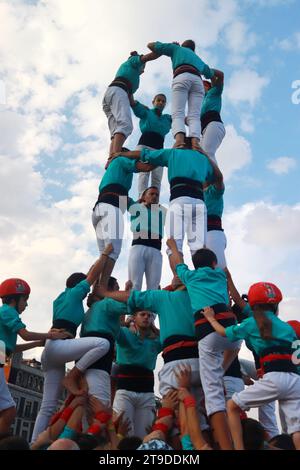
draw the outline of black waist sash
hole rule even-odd
[[[114,206],[120,208],[120,202],[119,197],[122,196],[128,196],[128,192],[126,188],[119,184],[110,184],[106,186],[105,186],[100,192],[97,200],[93,208],[93,210],[94,210],[98,203],[103,202]]]
[[[162,356],[165,363],[171,362],[177,360],[182,360],[186,359],[199,358],[198,346],[196,337],[193,337],[185,335],[173,335],[165,339],[163,343],[163,352]],[[191,344],[195,342],[197,344]]]
[[[201,132],[202,134],[207,125],[211,122],[219,122],[223,123],[219,112],[215,111],[207,111],[206,113],[201,116]]]
[[[291,346],[272,346],[265,349],[260,355],[260,365],[262,369],[263,373],[274,372],[274,371],[281,372],[290,372],[297,373],[297,367],[292,361],[292,355],[294,351],[292,350]]]
[[[170,201],[179,197],[186,196],[198,199],[203,200],[203,192],[202,183],[199,181],[184,177],[176,177],[171,180],[170,185]]]
[[[210,307],[215,311],[216,318],[221,325],[225,328],[229,326],[236,324],[236,317],[230,309],[225,304],[221,303],[219,304],[215,304]],[[198,340],[200,340],[205,337],[209,334],[215,332],[214,328],[211,325],[205,317],[202,312],[202,310],[198,310],[194,315],[194,323],[196,332],[196,336]]]
[[[154,391],[154,376],[153,371],[138,365],[131,365],[127,364],[123,365],[118,364],[118,370],[116,376],[116,383],[117,389],[121,389],[141,393],[148,393]]]
[[[88,367],[87,369],[94,369],[103,370],[110,374],[114,357],[114,352],[115,342],[113,336],[107,333],[95,332],[92,331],[85,334],[81,337],[96,337],[103,338],[108,340],[110,344],[109,350],[105,355],[95,362]]]
[[[191,74],[199,76],[201,79],[201,74],[199,70],[195,67],[189,64],[182,64],[180,65],[174,69],[173,74],[173,78],[174,78],[183,73],[191,73]]]
[[[145,131],[141,136],[138,143],[140,145],[145,145],[152,148],[159,149],[163,148],[164,144],[164,137],[160,134],[156,132],[150,131]]]
[[[78,326],[73,322],[68,320],[62,319],[56,319],[53,321],[52,328],[60,329],[64,329],[70,333],[71,333],[74,338],[75,338],[77,329]],[[68,339],[70,338],[65,338]]]
[[[109,87],[115,86],[121,88],[129,94],[132,94],[132,86],[130,82],[130,81],[123,77],[117,77],[110,83]]]
[[[208,215],[207,218],[207,231],[212,231],[214,230],[219,231],[223,231],[222,224],[222,218],[216,215]]]

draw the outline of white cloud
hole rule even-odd
[[[239,135],[233,125],[229,124],[231,125],[226,126],[226,135],[216,155],[219,165],[224,175],[225,179],[229,179],[235,171],[239,170],[251,162],[252,156],[251,148],[250,144],[243,136]]]
[[[265,87],[269,84],[270,80],[269,78],[259,75],[256,71],[245,68],[234,71],[231,76],[228,84],[225,91],[227,99],[234,105],[237,105],[241,103],[245,103],[252,107],[260,100],[263,91]]]
[[[281,49],[285,51],[287,51],[300,50],[300,32],[295,32],[293,35],[287,38],[283,39],[279,41],[276,41],[276,45]]]
[[[254,115],[249,113],[242,113],[240,117],[241,121],[240,126],[243,132],[244,131],[246,133],[253,133],[255,128],[254,127]]]
[[[225,34],[226,46],[229,50],[231,54],[235,56],[239,56],[246,53],[255,46],[257,41],[257,37],[255,33],[249,31],[249,26],[245,22],[240,20],[236,20],[227,26]],[[230,57],[229,61],[233,59]]]
[[[269,169],[274,173],[279,175],[282,174],[287,174],[292,170],[296,168],[297,164],[297,160],[291,157],[280,157],[270,161],[267,165],[268,169]]]

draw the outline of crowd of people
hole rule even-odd
[[[187,450],[300,449],[300,372],[297,366],[297,341],[300,335],[300,323],[296,321],[284,322],[278,316],[282,293],[272,282],[259,281],[250,287],[247,295],[241,295],[233,282],[225,257],[226,239],[222,223],[224,184],[216,153],[225,135],[221,114],[224,73],[210,67],[196,54],[194,41],[188,39],[182,43],[148,43],[149,53],[140,55],[135,50],[120,67],[104,95],[103,104],[111,136],[109,155],[92,215],[100,256],[87,273],[72,273],[66,281],[65,290],[54,300],[52,326],[48,333],[29,332],[20,317],[27,305],[31,289],[26,281],[17,278],[5,279],[0,286],[0,296],[4,305],[0,308],[0,339],[5,345],[7,355],[44,345],[41,361],[44,375],[43,397],[30,444],[8,434],[17,411],[5,381],[3,367],[0,368],[0,449],[17,448],[60,450],[99,449],[182,449]],[[173,70],[171,115],[165,114],[166,96],[162,92],[155,95],[150,108],[134,99],[147,62],[158,59],[163,55],[170,57]],[[122,291],[112,272],[121,251],[126,211],[129,215],[133,239],[128,258],[128,281]],[[135,150],[130,151],[123,146],[133,130],[132,111],[139,119],[141,135]],[[162,242],[165,238],[170,268],[170,285],[161,287],[162,260]],[[167,170],[171,201],[167,209],[159,203],[164,166]],[[183,244],[186,237],[194,269],[183,262]],[[130,196],[134,173],[138,173],[138,200],[134,201]],[[243,341],[253,355],[253,361],[240,358],[239,353]],[[164,139],[171,129],[175,146],[164,149]],[[160,352],[164,362],[157,376],[153,375]],[[258,421],[248,417],[246,411],[258,407]],[[69,395],[57,412],[62,387]],[[153,391],[156,379],[161,399],[159,404]],[[279,430],[275,409],[278,401],[281,425]],[[66,375],[66,364],[73,361],[75,365]],[[26,342],[17,345],[17,335]],[[85,297],[87,301],[86,312],[83,303]],[[142,290],[144,277],[146,289]]]

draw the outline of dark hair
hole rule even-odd
[[[141,203],[143,199],[148,191],[148,190],[152,189],[156,189],[159,193],[159,190],[157,186],[149,186],[151,187],[147,187],[143,192],[141,195],[141,198],[140,196],[139,200]]]
[[[163,93],[157,93],[154,97],[152,101],[156,101],[154,100],[159,96],[163,96],[167,102],[167,98],[165,94]]]
[[[30,448],[28,442],[24,438],[17,436],[9,436],[11,437],[6,437],[0,440],[0,450],[30,450]]]
[[[91,450],[95,449],[98,445],[103,445],[107,444],[107,440],[104,438],[100,436],[99,437],[94,435],[82,433],[79,433],[76,437],[72,439],[75,443],[79,446],[80,450]]]
[[[271,311],[275,313],[278,307],[278,304],[256,304],[253,308],[253,315],[259,329],[260,335],[264,340],[268,340],[273,339],[272,334],[272,322],[266,315],[266,311]]]
[[[127,148],[126,147],[122,147],[121,150],[121,152],[128,152],[131,151]]]
[[[280,449],[285,450],[296,450],[293,440],[291,435],[287,434],[282,434],[275,436],[267,442],[271,445]]]
[[[195,51],[195,42],[193,40],[189,39],[190,40],[186,40],[180,45],[183,47],[185,47],[191,49],[193,51]]]
[[[3,297],[2,300],[3,304],[11,304],[15,300],[18,305],[18,303],[21,298],[22,297],[26,297],[19,294],[13,294]],[[26,296],[27,298],[29,297],[27,296]]]
[[[72,273],[68,278],[66,282],[66,287],[68,288],[72,288],[82,281],[87,278],[86,274],[82,273]]]
[[[195,269],[203,267],[209,267],[213,268],[215,263],[216,265],[217,263],[217,258],[215,254],[212,250],[206,248],[202,248],[202,249],[197,250],[192,257],[192,261],[195,268]]]
[[[117,446],[117,449],[120,450],[134,450],[138,448],[142,443],[142,439],[136,436],[132,436],[130,437],[126,437],[121,440]]]
[[[250,418],[245,419],[241,420],[243,439],[245,450],[259,450],[263,449],[264,442],[265,438],[265,432],[263,426],[257,420]]]
[[[116,278],[112,276],[110,276],[110,278],[108,280],[107,289],[109,290],[113,290],[116,284],[118,284],[118,282]]]

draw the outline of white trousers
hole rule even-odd
[[[96,206],[92,214],[92,221],[96,234],[97,242],[100,254],[101,254],[106,246],[111,243],[113,247],[113,252],[108,256],[116,261],[120,255],[124,231],[124,220],[122,211],[117,207],[110,204],[100,202]]]
[[[277,423],[276,415],[275,410],[275,401],[268,403],[264,404],[258,408],[258,419],[261,424],[271,438],[279,434],[280,434]],[[258,380],[257,371],[256,372],[255,362],[244,359],[239,359],[242,374],[248,376],[253,380]]]
[[[189,130],[189,136],[197,138],[200,140],[201,130],[200,112],[205,92],[202,80],[199,76],[189,73],[182,73],[173,79],[172,88],[172,131],[174,138],[178,132],[186,134],[185,125],[185,112],[186,104],[188,105],[188,109],[186,119]]]
[[[150,172],[140,172],[138,176],[138,190],[139,198],[140,198],[142,194],[149,186],[153,186],[156,187],[160,192],[162,178],[163,174],[163,167],[156,167],[155,169]],[[139,144],[141,145],[137,145],[136,150],[141,150],[145,148],[148,149],[153,150],[157,150],[152,147],[145,145]],[[149,185],[149,181],[150,175],[151,173],[151,182]]]
[[[153,392],[143,393],[139,393],[122,389],[116,391],[113,406],[113,410],[118,414],[124,411],[124,419],[129,419],[130,423],[130,430],[127,436],[137,436],[143,439],[148,432],[148,429],[152,424],[154,420],[156,411],[155,396]]]
[[[16,405],[12,397],[7,385],[4,373],[4,368],[0,366],[0,412],[10,408],[17,406]]]
[[[108,87],[103,98],[102,106],[108,120],[108,124],[111,136],[113,139],[114,134],[118,133],[123,134],[126,138],[132,133],[133,129],[130,104],[126,91],[119,87],[113,86],[112,87]]]
[[[244,383],[242,379],[238,377],[228,376],[224,376],[223,379],[224,386],[225,392],[225,400],[227,401],[232,398],[233,394],[241,391],[245,389]]]
[[[182,253],[183,242],[186,233],[187,236],[187,241],[192,255],[206,244],[207,222],[206,211],[206,207],[203,201],[199,199],[184,196],[173,199],[170,203],[166,218],[166,232],[167,238],[174,238],[176,241],[178,250]],[[171,255],[171,250],[167,249],[167,254]]]
[[[220,146],[224,138],[226,133],[225,129],[224,124],[220,122],[212,121],[205,128],[200,140],[200,144],[202,148],[209,156],[211,158],[217,163],[216,157],[215,155],[217,150]]]
[[[157,290],[160,284],[162,268],[162,254],[158,249],[151,247],[140,245],[133,245],[130,249],[128,264],[129,279],[132,281],[134,290],[141,290],[144,274],[145,274],[147,290]]]
[[[200,426],[202,430],[210,428],[205,417],[204,395],[200,378],[199,366],[199,362],[198,358],[191,358],[189,359],[185,359],[172,361],[164,364],[162,368],[158,373],[159,383],[159,392],[161,396],[165,396],[170,390],[178,388],[177,378],[176,380],[175,372],[180,365],[189,365],[191,368],[191,391],[192,395],[196,398],[197,404],[197,408],[200,419]]]
[[[110,407],[111,405],[111,382],[109,373],[103,370],[95,369],[91,368],[86,370],[85,375],[87,382],[88,386],[89,394],[94,396],[100,400],[104,405]]]
[[[50,419],[56,409],[62,389],[62,381],[65,375],[65,364],[69,362],[78,360],[76,367],[83,372],[92,364],[105,355],[108,351],[110,346],[109,341],[103,338],[93,337],[84,337],[84,338],[61,340],[47,340],[41,359],[44,376],[44,382],[43,397],[41,407],[35,423],[32,438],[33,443],[40,433],[46,429]]]
[[[207,415],[208,416],[221,411],[226,411],[223,380],[224,372],[223,366],[224,350],[238,350],[241,345],[241,341],[231,342],[227,338],[222,336],[215,332],[212,332],[198,342],[200,369],[200,376],[205,398],[205,404]]]
[[[299,405],[300,401],[300,377],[298,374],[285,372],[268,372],[260,379],[243,391],[233,395],[232,399],[241,409],[246,410],[255,407],[260,407],[265,404],[278,400],[280,404],[282,412],[284,416],[287,428],[287,432],[291,434],[295,432],[300,432],[300,409]]]
[[[206,247],[211,250],[216,254],[218,263],[217,266],[223,270],[226,266],[225,250],[226,248],[227,242],[225,234],[223,231],[216,230],[212,230],[207,232],[206,237]]]

